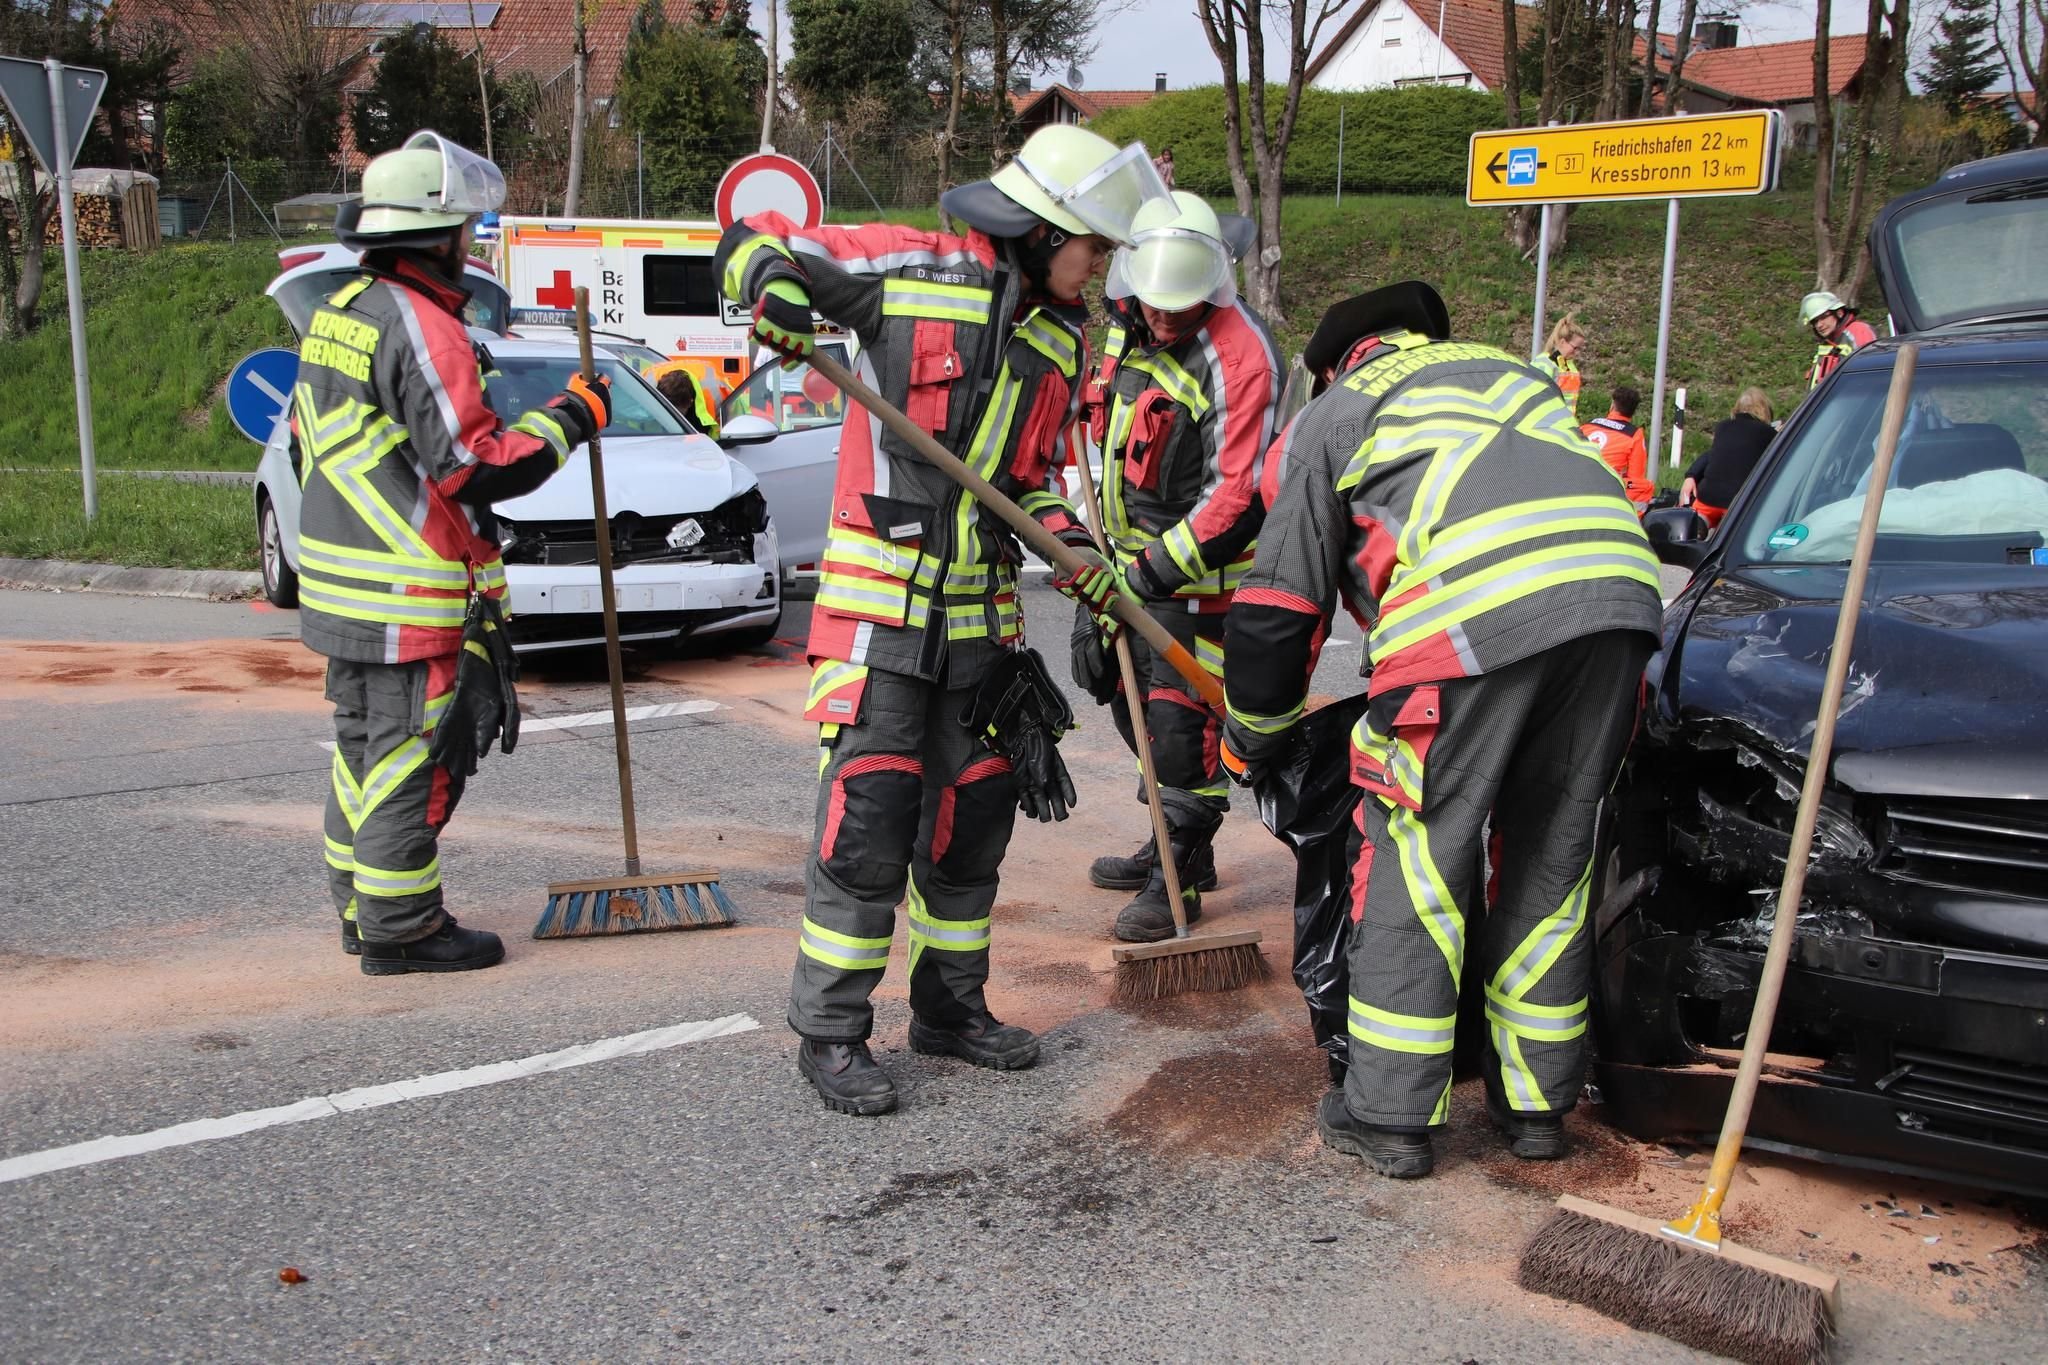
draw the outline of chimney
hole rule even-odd
[[[1167,73],[1158,71],[1155,75],[1155,93],[1165,93],[1167,90]]]
[[[1737,46],[1738,26],[1729,16],[1716,16],[1696,25],[1693,51],[1708,51],[1729,49]]]

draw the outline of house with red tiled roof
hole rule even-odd
[[[1081,124],[1108,110],[1142,104],[1167,92],[1166,73],[1159,73],[1152,89],[1085,91],[1058,83],[1042,89],[1012,95],[1013,115],[1020,137],[1049,124]]]
[[[1488,92],[1500,88],[1506,67],[1502,0],[1365,0],[1304,68],[1304,80],[1311,87],[1334,91],[1449,84]],[[1521,5],[1517,25],[1523,37],[1541,29],[1541,9]]]
[[[1730,47],[1692,53],[1683,69],[1681,102],[1684,112],[1699,113],[1731,109],[1776,108],[1784,112],[1786,141],[1791,145],[1811,149],[1816,121],[1812,40]],[[1838,108],[1859,96],[1866,53],[1865,34],[1832,36],[1828,46],[1828,95]]]

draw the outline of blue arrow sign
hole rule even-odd
[[[239,362],[229,376],[224,395],[231,420],[246,437],[261,444],[267,443],[276,422],[289,407],[291,390],[296,380],[299,361],[296,352],[285,348],[266,348],[252,353]]]

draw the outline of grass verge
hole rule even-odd
[[[98,480],[98,517],[89,525],[84,518],[82,488],[76,472],[0,472],[0,557],[57,559],[148,567],[251,570],[259,567],[250,489],[239,485],[196,484],[163,479],[113,476]]]

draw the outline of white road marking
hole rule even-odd
[[[521,733],[588,727],[611,727],[613,720],[612,711],[607,710],[544,718],[521,718]],[[708,699],[695,699],[687,701],[627,707],[625,712],[628,722],[703,713],[719,709],[722,704]]]
[[[608,710],[549,717],[521,717],[521,734],[588,727],[610,727],[613,721],[612,712]],[[673,716],[699,714],[721,709],[724,704],[706,699],[696,699],[688,701],[628,707],[625,714],[629,723]],[[336,747],[334,741],[319,741],[320,747],[331,752]]]
[[[296,1103],[170,1126],[139,1134],[106,1137],[0,1160],[0,1184],[159,1150],[229,1137],[280,1125],[315,1120],[669,1048],[758,1029],[760,1025],[751,1015],[735,1014],[712,1020],[690,1022],[579,1044],[553,1052],[302,1099]]]

